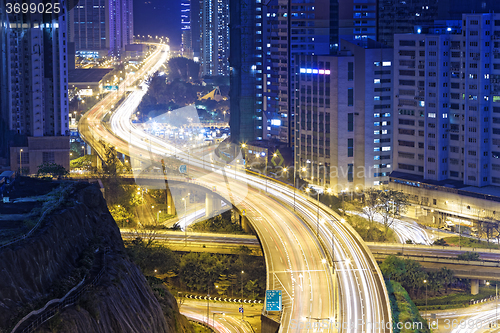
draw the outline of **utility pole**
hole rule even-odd
[[[241,300],[240,305],[241,303],[241,307],[243,310],[243,277],[244,271],[241,271]],[[244,313],[242,310],[241,314],[242,312],[242,322],[244,319]]]
[[[210,296],[209,291],[209,286],[211,285],[208,285],[207,298],[207,327],[209,327],[209,312],[210,314],[209,305],[209,300]]]
[[[319,199],[320,193],[318,189],[317,191],[317,237],[319,237],[319,211],[320,203]]]
[[[19,174],[22,175],[22,155],[23,149],[20,149],[19,155],[20,159],[20,163]]]

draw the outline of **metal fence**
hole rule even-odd
[[[48,208],[44,211],[39,219],[33,228],[25,234],[12,239],[6,243],[0,245],[0,249],[25,239],[29,237],[33,234],[36,229],[38,229],[47,214],[51,212],[55,205],[55,207],[56,207],[60,205],[62,201],[66,199],[66,196],[63,194],[59,200],[54,204],[54,206]]]
[[[71,290],[61,299],[54,299],[50,301],[41,309],[32,312],[19,321],[11,332],[12,333],[29,333],[34,331],[45,322],[53,317],[63,309],[74,304],[88,291],[98,284],[106,268],[106,255],[109,249],[105,248],[103,252],[103,266],[101,269],[91,282],[86,284],[80,289],[75,292],[75,290],[79,288],[86,278]],[[36,315],[38,317],[21,331],[17,329],[31,317]]]

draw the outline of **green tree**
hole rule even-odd
[[[131,220],[130,221],[130,216],[126,209],[123,206],[119,205],[112,205],[112,206],[108,208],[115,221],[120,228],[125,227],[130,227],[129,223]]]
[[[433,293],[434,297],[439,289],[440,290],[443,286],[442,279],[440,272],[431,272],[429,273],[428,274],[428,286],[429,290]]]
[[[123,164],[118,158],[118,154],[115,147],[109,145],[102,140],[99,140],[102,146],[104,151],[103,162],[102,168],[103,176],[112,178],[116,178],[120,174],[123,172],[124,168]]]
[[[54,163],[47,162],[38,166],[38,170],[37,175],[39,177],[47,176],[56,177],[60,178],[61,177],[68,174],[68,171],[62,166],[58,164]]]
[[[442,238],[435,240],[433,243],[433,245],[440,246],[449,246],[443,238]]]
[[[229,278],[230,283],[231,287],[231,297],[234,297],[234,287],[238,287],[238,276],[235,274],[229,274],[228,278]]]
[[[396,217],[405,212],[409,203],[407,195],[399,191],[394,190],[390,189],[385,189],[387,190],[380,191],[379,203],[376,207],[377,212],[382,216],[383,220],[383,224],[385,228],[386,234],[392,225]]]
[[[414,260],[406,259],[405,264],[406,271],[402,278],[402,281],[400,281],[406,289],[411,289],[413,294],[414,295],[418,296],[418,292],[424,287],[424,280],[428,280],[427,273],[423,269],[420,263]]]
[[[446,294],[448,291],[448,289],[455,280],[454,273],[452,270],[445,267],[443,267],[439,272],[439,277],[443,282],[445,289]]]
[[[75,169],[87,170],[91,170],[92,166],[92,155],[87,155],[74,159],[70,161],[70,169],[74,170]]]
[[[364,191],[364,212],[368,217],[370,223],[371,225],[374,221],[375,214],[377,213],[377,208],[380,203],[380,190],[377,190],[373,188],[369,188]]]
[[[219,295],[223,296],[227,296],[227,292],[230,286],[231,286],[231,282],[229,280],[227,275],[225,274],[220,274],[219,278],[214,284]]]
[[[389,279],[393,279],[398,282],[400,282],[406,271],[405,262],[401,259],[394,255],[390,255],[384,260],[380,266],[381,271],[384,277]]]
[[[250,280],[246,283],[245,287],[248,291],[252,293],[252,299],[255,299],[255,294],[258,290],[259,289],[258,280],[256,279],[254,280]]]
[[[167,64],[167,71],[169,80],[180,79],[186,81],[194,81],[198,80],[199,76],[199,71],[200,67],[199,64],[190,59],[183,57],[173,57],[175,58],[170,58]]]
[[[466,252],[459,254],[457,258],[459,259],[457,260],[472,261],[480,261],[480,255],[476,252]]]

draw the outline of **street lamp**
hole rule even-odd
[[[496,294],[495,301],[495,320],[495,328],[497,328],[498,322],[498,287],[497,283],[495,286],[495,292],[496,290],[495,296]],[[488,280],[486,283],[487,287],[488,285],[489,287],[490,283]]]
[[[345,217],[344,201],[344,194],[345,190],[343,189],[341,190],[342,200],[342,211],[343,215],[341,216]]]
[[[427,280],[424,279],[423,282],[425,284],[426,290],[426,311],[425,314],[427,311]]]
[[[320,194],[320,192],[317,188],[316,192],[317,190],[317,237],[319,237],[319,214],[320,202],[319,198]]]
[[[21,176],[22,174],[22,155],[23,149],[20,149],[19,158],[20,156],[20,165],[19,172]]]
[[[244,272],[242,269],[241,274],[241,300],[240,304],[243,310],[243,276]],[[244,313],[242,310],[242,322],[244,318]]]
[[[184,227],[185,231],[185,246],[187,246],[187,202],[186,198],[191,194],[189,192],[186,197],[182,198],[182,201],[184,201],[185,211],[184,221],[185,223]]]

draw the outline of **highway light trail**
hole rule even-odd
[[[317,209],[316,202],[297,191],[296,210],[300,218],[288,207],[293,206],[293,188],[270,179],[267,183],[268,193],[265,193],[265,179],[238,169],[233,161],[227,169],[225,162],[212,155],[213,162],[203,161],[196,156],[188,153],[135,127],[130,119],[146,91],[133,91],[111,117],[111,125],[114,135],[98,124],[106,112],[97,108],[90,111],[87,120],[89,134],[84,136],[92,146],[96,146],[96,140],[102,138],[133,159],[149,164],[156,163],[161,159],[174,154],[179,161],[190,164],[190,175],[196,178],[196,182],[207,187],[217,186],[217,193],[228,199],[240,209],[246,209],[263,245],[268,273],[268,289],[276,288],[284,290],[284,312],[281,331],[289,331],[292,319],[304,323],[322,320],[331,323],[324,332],[337,332],[335,326],[340,326],[342,332],[391,332],[381,324],[391,320],[388,298],[383,279],[373,257],[363,242],[350,226],[340,221],[340,217],[322,204],[320,207],[319,241],[316,235]],[[335,265],[336,283],[330,266],[333,259]],[[339,296],[340,307],[335,306],[334,296]],[[335,258],[331,254],[332,238],[334,242]],[[323,242],[324,248],[317,242]]]

